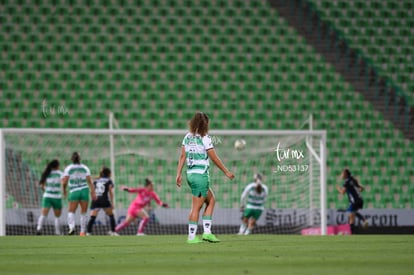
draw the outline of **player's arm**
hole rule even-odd
[[[44,182],[40,182],[39,185],[42,191],[44,192],[45,190],[45,183]]]
[[[361,192],[365,190],[365,187],[360,184],[356,179],[355,181],[356,185],[359,191]]]
[[[244,207],[245,205],[246,200],[248,192],[248,188],[246,187],[243,191],[241,195],[240,201],[241,203],[241,207]]]
[[[232,179],[234,178],[234,174],[227,169],[224,165],[221,160],[216,153],[214,148],[212,148],[207,150],[207,153],[209,157],[218,168],[230,179]]]
[[[176,184],[179,188],[181,186],[182,182],[182,171],[186,158],[186,154],[184,146],[181,147],[181,152],[178,163],[177,168],[176,180]]]
[[[122,191],[125,191],[131,193],[138,193],[144,190],[146,188],[131,188],[127,186],[124,186],[124,185],[120,187]]]
[[[342,195],[346,193],[346,188],[344,187],[342,187],[338,185],[337,187],[336,185],[336,188],[341,195],[342,193]]]
[[[247,186],[246,186],[241,195],[240,202],[240,211],[243,212],[246,205],[246,201],[248,192],[248,190]]]
[[[169,207],[167,203],[161,201],[161,200],[156,192],[152,192],[152,197],[156,202],[159,205],[165,208],[168,208]]]
[[[69,176],[64,176],[61,180],[62,189],[64,198],[68,197],[67,196],[67,185],[69,178]]]
[[[97,198],[96,196],[95,189],[94,185],[90,176],[86,176],[86,179],[89,186],[90,192],[90,193],[92,200],[96,200]]]

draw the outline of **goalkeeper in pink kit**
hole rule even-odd
[[[145,235],[144,233],[144,229],[149,220],[149,216],[144,207],[151,202],[152,199],[154,199],[158,205],[163,207],[168,208],[168,204],[161,201],[159,197],[153,189],[154,188],[153,184],[149,179],[145,179],[145,187],[141,188],[131,188],[124,186],[121,187],[121,189],[130,193],[137,193],[137,197],[132,202],[129,207],[126,219],[115,228],[115,231],[118,232],[129,225],[133,221],[138,217],[142,219],[141,220],[138,227],[137,236]]]

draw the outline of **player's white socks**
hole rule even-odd
[[[189,229],[188,240],[193,240],[195,238],[197,230],[198,224],[195,222],[191,222],[190,220],[189,225]]]
[[[244,234],[247,228],[247,224],[243,223],[242,223],[240,227],[238,235],[239,234],[240,235]]]
[[[37,226],[37,231],[40,231],[42,228],[43,222],[45,217],[44,215],[40,215],[38,219]]]
[[[211,216],[203,216],[202,220],[203,222],[203,229],[204,233],[209,234],[211,234],[211,228],[212,220]]]
[[[69,212],[68,214],[68,218],[67,219],[68,225],[70,230],[74,230],[75,226],[75,219],[74,214],[73,212]]]
[[[86,213],[84,213],[82,214],[81,212],[80,217],[80,229],[81,233],[85,233],[86,231],[87,220],[87,216]]]
[[[251,232],[251,230],[249,229],[247,229],[244,234],[245,235],[249,235]]]
[[[55,228],[55,234],[57,235],[61,235],[60,226],[60,221],[58,217],[55,217],[55,222],[54,220]]]

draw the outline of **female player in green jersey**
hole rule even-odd
[[[55,234],[60,236],[60,224],[59,219],[61,215],[62,203],[62,193],[61,180],[63,173],[59,169],[60,165],[58,160],[55,159],[48,163],[48,164],[41,176],[39,183],[40,186],[43,191],[42,205],[41,214],[38,219],[37,226],[37,235],[41,235],[41,232],[43,225],[44,220],[48,215],[50,208],[53,208],[55,219],[54,226],[55,224]]]
[[[241,207],[243,214],[242,219],[242,223],[239,230],[239,235],[249,235],[252,231],[256,224],[256,222],[260,217],[264,209],[264,205],[268,194],[268,187],[262,182],[263,176],[259,173],[254,175],[254,181],[246,186],[241,196]]]
[[[96,200],[96,196],[94,186],[91,179],[89,168],[85,165],[80,163],[80,156],[78,152],[74,152],[71,159],[73,163],[65,168],[62,181],[64,195],[66,198],[67,193],[66,186],[69,185],[69,194],[68,199],[69,203],[68,212],[68,224],[69,228],[68,235],[73,235],[75,231],[75,215],[78,205],[80,205],[80,220],[81,230],[80,235],[85,236],[86,234],[87,212],[89,200],[89,195],[94,200]]]
[[[187,243],[198,243],[202,241],[196,235],[199,217],[199,213],[203,205],[206,204],[202,219],[204,232],[202,236],[203,240],[211,242],[219,242],[215,235],[211,233],[212,218],[215,202],[215,198],[209,184],[209,159],[211,159],[218,168],[230,179],[234,178],[233,173],[228,170],[217,155],[213,146],[212,140],[208,134],[209,126],[209,118],[205,113],[197,112],[189,122],[189,132],[185,136],[182,143],[181,154],[178,162],[176,180],[176,184],[180,187],[182,183],[182,170],[185,163],[187,170],[187,181],[191,189],[192,195],[192,206],[189,218],[189,231]]]

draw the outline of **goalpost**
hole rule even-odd
[[[40,212],[41,202],[41,193],[37,183],[47,162],[56,157],[61,161],[61,171],[69,164],[72,152],[77,151],[81,154],[82,162],[90,168],[93,177],[97,176],[100,168],[104,165],[111,168],[116,190],[115,210],[117,223],[125,217],[127,208],[134,196],[119,190],[119,186],[124,185],[137,187],[142,186],[147,176],[155,182],[155,190],[163,200],[169,203],[170,209],[162,209],[153,204],[148,210],[151,214],[151,220],[146,229],[148,234],[186,234],[188,214],[191,206],[191,195],[188,186],[184,183],[180,189],[175,186],[176,167],[182,141],[186,130],[175,130],[67,129],[0,129],[0,235],[26,235],[35,234],[36,222]],[[236,176],[232,182],[211,162],[210,176],[211,186],[217,201],[213,219],[213,231],[218,234],[236,234],[240,223],[240,196],[245,186],[253,180],[253,174],[260,172],[264,177],[263,182],[269,187],[269,195],[263,212],[253,233],[288,234],[298,234],[304,228],[319,228],[322,235],[326,234],[327,217],[326,192],[326,130],[211,130],[210,134],[218,154],[225,164]],[[108,221],[104,214],[100,212],[94,231],[98,234],[104,234],[108,228]],[[51,210],[45,224],[47,233],[53,233],[53,214]],[[242,150],[236,150],[233,143],[237,139],[245,139],[247,146]],[[67,203],[64,199],[64,207],[60,222],[66,231],[66,215]],[[136,230],[136,225],[132,224],[121,234],[133,234]]]

